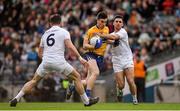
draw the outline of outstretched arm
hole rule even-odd
[[[43,59],[42,58],[43,52],[43,47],[39,47],[38,54],[39,58]]]
[[[65,41],[65,45],[69,50],[70,48],[70,52],[71,51],[76,54],[76,55],[81,63],[85,66],[89,65],[88,64],[86,60],[82,58],[77,50],[73,44],[70,39],[66,39]]]
[[[96,33],[97,35],[107,39],[114,40],[120,39],[120,36],[116,34],[106,34]]]

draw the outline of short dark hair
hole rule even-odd
[[[107,13],[104,11],[102,11],[97,14],[97,19],[106,19],[107,17]]]
[[[50,16],[50,23],[55,24],[59,24],[61,21],[61,16],[58,14],[54,14]]]
[[[116,15],[113,19],[113,21],[118,18],[122,19],[123,21],[123,16],[119,15]]]

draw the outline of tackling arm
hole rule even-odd
[[[107,39],[113,40],[117,40],[120,39],[120,36],[116,34],[105,34],[97,33],[97,35]]]
[[[65,46],[73,52],[74,52],[79,59],[80,55],[79,53],[73,44],[70,39],[66,39],[65,42]]]
[[[82,58],[77,50],[73,44],[70,39],[66,39],[64,42],[66,47],[71,50],[71,51],[75,53],[79,60],[85,67],[89,65],[88,64],[86,60]]]
[[[39,58],[41,58],[42,60],[43,52],[43,47],[39,47],[38,54]]]

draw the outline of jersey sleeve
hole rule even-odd
[[[127,34],[127,32],[125,31],[120,31],[116,33],[120,38],[121,39],[122,39],[126,38]]]
[[[85,35],[85,37],[89,39],[90,37],[90,32],[92,31],[88,30]]]
[[[64,34],[64,39],[72,39],[70,37],[70,33],[67,31],[65,31]]]
[[[109,28],[107,26],[107,34],[109,34]]]

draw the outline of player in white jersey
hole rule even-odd
[[[115,75],[117,86],[122,92],[123,87],[124,89],[125,83],[125,76],[126,78],[130,88],[130,92],[131,92],[133,98],[133,102],[134,104],[138,104],[137,97],[137,91],[136,86],[134,80],[134,71],[133,56],[131,50],[129,46],[128,39],[128,35],[126,31],[122,26],[123,26],[123,17],[119,15],[118,15],[116,16],[115,17],[113,21],[114,31],[114,32],[110,34],[105,35],[103,34],[97,33],[98,35],[103,37],[109,40],[112,40],[114,43],[112,51],[112,59],[113,67]],[[121,91],[120,93],[122,94]]]
[[[19,93],[18,93],[16,97],[10,101],[10,106],[15,107],[18,102],[19,102],[20,98],[31,91],[33,87],[35,87],[42,78],[46,75],[52,72],[58,72],[63,74],[74,81],[77,92],[79,93],[82,100],[85,106],[90,106],[98,102],[99,100],[100,99],[96,97],[94,98],[88,98],[84,90],[84,88],[81,82],[80,75],[69,63],[65,60],[64,55],[65,48],[67,48],[76,54],[82,64],[87,67],[88,65],[87,61],[81,57],[77,50],[74,46],[71,41],[69,32],[64,29],[60,27],[61,18],[60,15],[56,14],[55,14],[50,17],[50,24],[52,27],[43,34],[45,35],[42,36],[38,55],[42,58],[42,62],[41,63],[37,69],[34,75],[33,79],[26,83]]]

